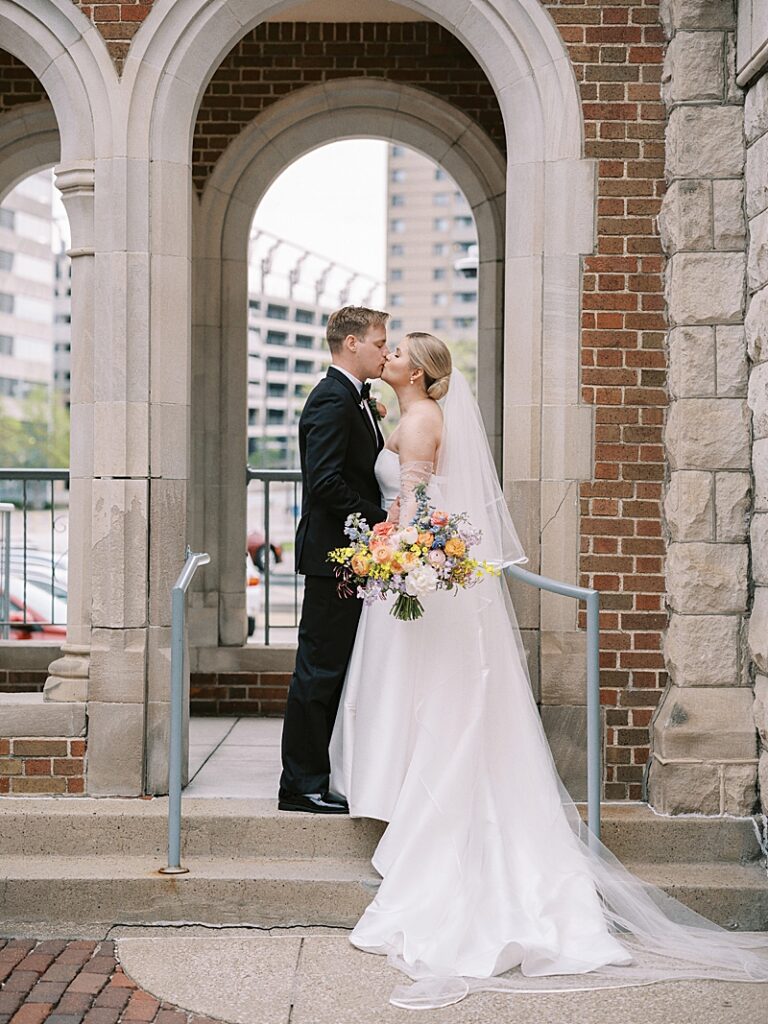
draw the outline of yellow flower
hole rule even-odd
[[[355,554],[351,560],[351,568],[356,575],[363,576],[368,575],[371,562],[371,558],[363,554]]]
[[[465,554],[466,548],[465,544],[459,537],[454,537],[447,541],[445,545],[445,551],[448,556],[460,558]]]

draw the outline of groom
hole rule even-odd
[[[373,466],[384,442],[367,401],[370,388],[366,378],[380,378],[388,351],[386,343],[386,313],[361,307],[347,306],[335,311],[328,320],[326,335],[333,364],[308,397],[299,422],[299,443],[303,489],[302,513],[296,536],[296,571],[306,576],[295,669],[289,690],[282,737],[282,771],[278,801],[279,810],[332,814],[348,813],[347,803],[328,792],[330,769],[328,748],[347,666],[363,604],[356,596],[340,598],[332,565],[326,560],[329,550],[346,544],[343,526],[348,515],[359,511],[371,525],[386,518]]]

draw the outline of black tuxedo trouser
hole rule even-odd
[[[338,597],[336,577],[306,576],[295,668],[289,690],[282,736],[282,756],[283,770],[280,782],[280,793],[325,793],[328,788],[330,773],[329,746],[345,675],[362,609],[362,602],[355,596],[344,598]]]

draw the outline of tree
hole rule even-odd
[[[56,392],[52,395],[43,387],[35,387],[20,402],[20,417],[9,415],[0,402],[0,465],[7,468],[50,468],[67,467],[69,463],[70,418],[61,398]]]

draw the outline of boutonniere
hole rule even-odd
[[[367,400],[368,405],[375,422],[379,422],[385,418],[387,414],[387,409],[376,396],[370,395]]]

